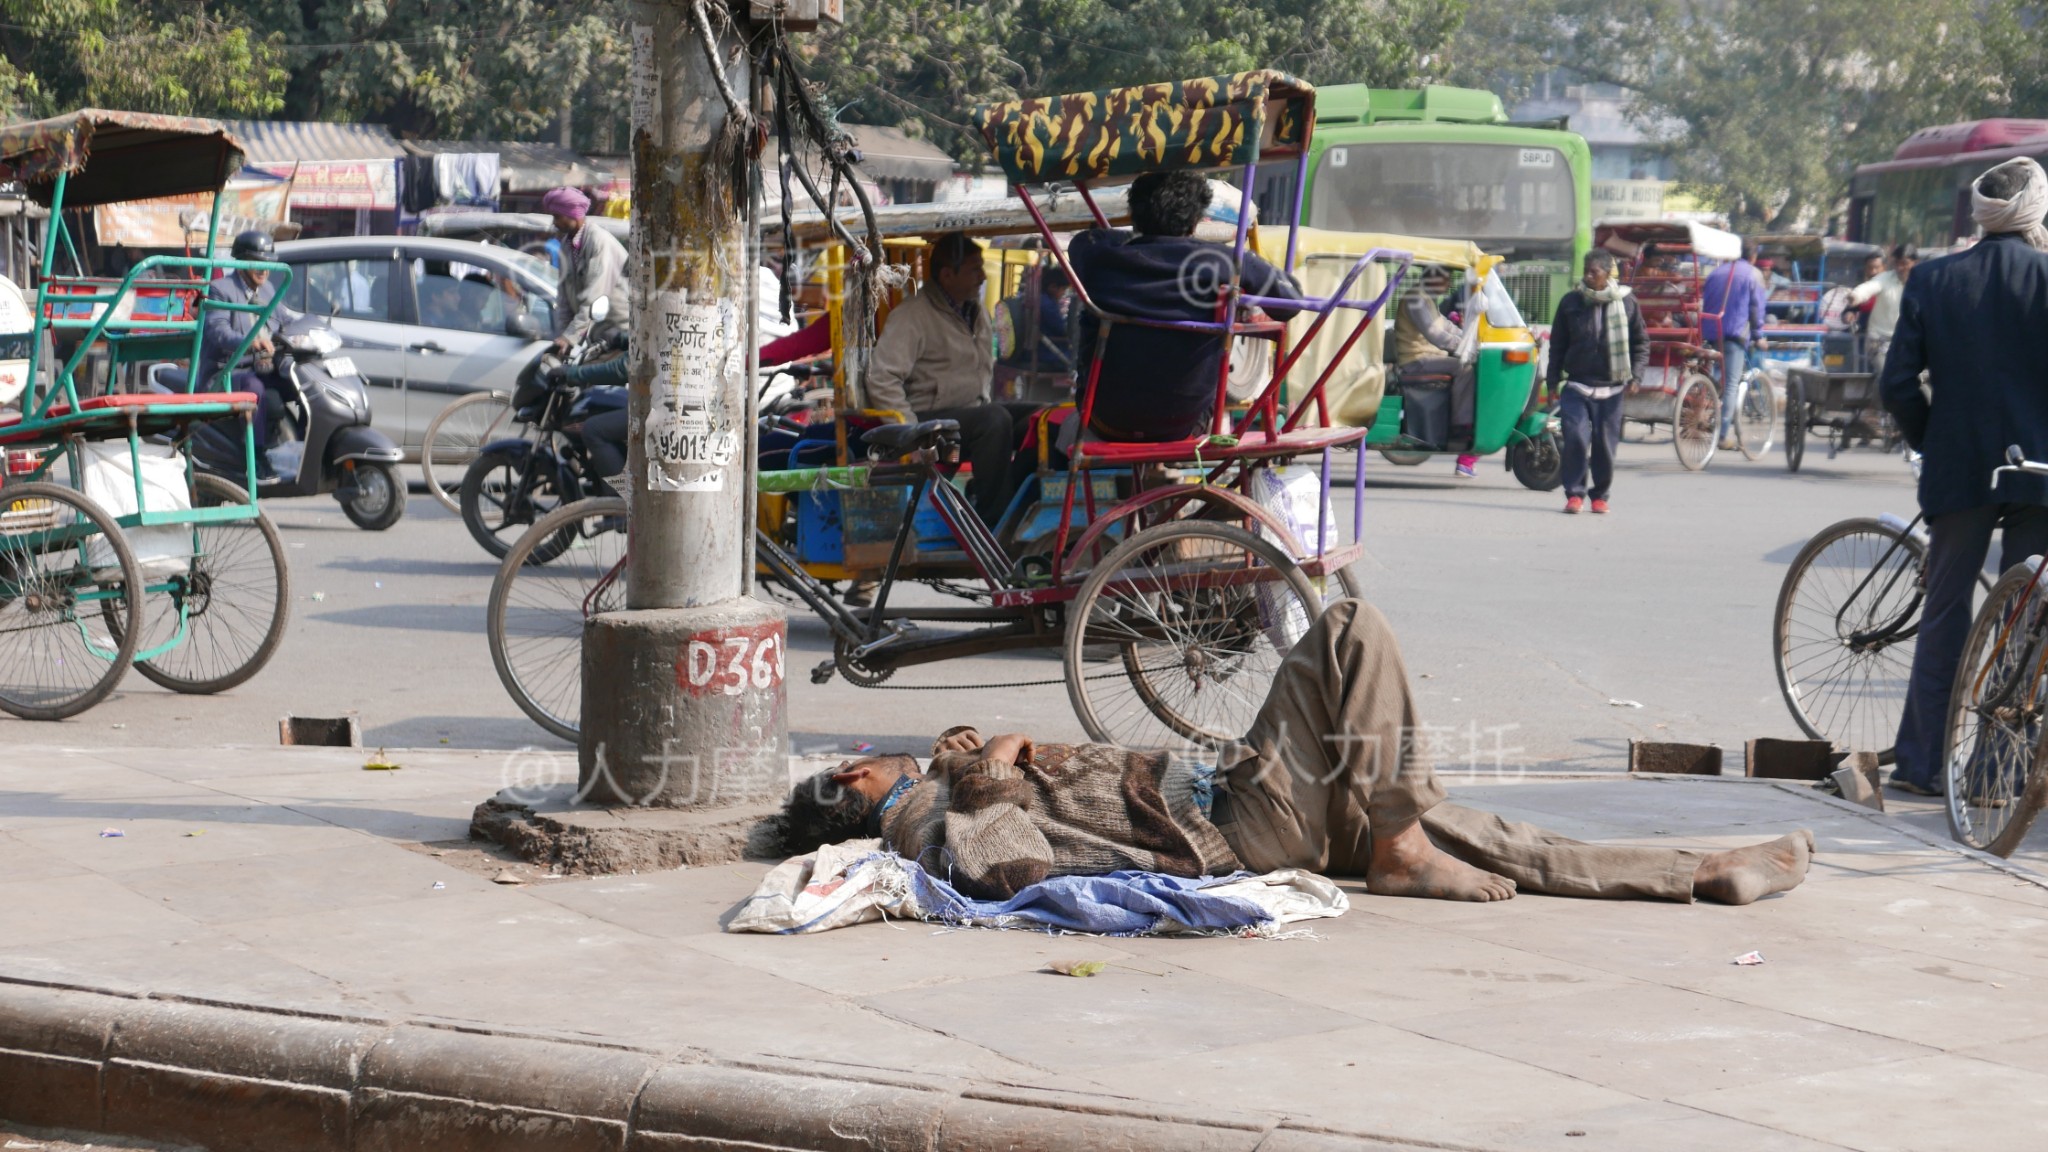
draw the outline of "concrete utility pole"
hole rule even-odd
[[[728,99],[750,111],[754,79],[723,0],[652,0],[634,4],[632,19],[633,308],[628,460],[630,523],[627,610],[592,618],[584,632],[581,791],[593,803],[709,808],[769,799],[786,789],[785,615],[780,607],[749,597],[752,529],[744,516],[754,478],[750,396],[754,370],[755,262],[744,217],[746,198],[715,146],[731,112]],[[748,19],[745,4],[731,18]]]

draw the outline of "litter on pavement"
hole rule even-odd
[[[1753,950],[1736,958],[1733,963],[1739,966],[1752,966],[1764,964],[1765,959],[1761,953]]]
[[[1643,707],[1639,701],[1611,698],[1608,702],[1609,706],[1639,709]]]
[[[99,834],[100,838],[121,838],[125,837],[125,832],[120,829],[111,827],[102,830]]]

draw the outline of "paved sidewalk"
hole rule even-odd
[[[249,1101],[293,1080],[336,1147],[718,1147],[704,1128],[754,1116],[760,1147],[867,1147],[842,1133],[856,1112],[872,1136],[900,1120],[915,1134],[876,1147],[976,1146],[973,1126],[1083,1121],[1103,1126],[1093,1146],[1303,1149],[1424,1146],[1487,1149],[1994,1151],[2048,1146],[2048,887],[1955,851],[1928,832],[1787,786],[1744,781],[1546,778],[1450,783],[1458,799],[1588,839],[1706,846],[1740,844],[1806,825],[1821,845],[1808,885],[1750,908],[1585,902],[1525,896],[1494,907],[1379,898],[1350,883],[1353,909],[1308,940],[1115,940],[874,925],[799,939],[725,935],[718,922],[767,869],[760,862],[655,874],[494,885],[461,842],[473,805],[506,784],[574,772],[567,755],[392,750],[400,771],[364,772],[362,752],[304,749],[14,749],[0,753],[0,1119],[50,1124],[20,1109],[58,1105],[6,1088],[7,1068],[86,1077],[95,1099],[67,1101],[104,1129],[198,1144],[190,1099]],[[400,1125],[390,1103],[469,1095],[518,1120],[485,1129]],[[1042,973],[1050,960],[1109,960],[1091,980]],[[136,1070],[183,1074],[181,1097]],[[545,1070],[559,1052],[577,1053],[574,1076]]]

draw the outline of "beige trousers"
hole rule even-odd
[[[1689,850],[1590,845],[1448,802],[1417,736],[1419,725],[1398,645],[1384,616],[1361,600],[1334,602],[1285,659],[1250,734],[1224,757],[1217,825],[1245,867],[1261,872],[1294,866],[1334,875],[1365,876],[1374,832],[1391,832],[1418,818],[1440,849],[1470,864],[1514,880],[1523,891],[1582,897],[1691,900],[1692,878],[1704,854]]]

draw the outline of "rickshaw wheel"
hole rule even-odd
[[[1562,458],[1556,433],[1546,432],[1541,437],[1519,441],[1509,447],[1509,460],[1514,476],[1527,489],[1542,492],[1554,490],[1562,484]]]
[[[141,675],[170,690],[190,694],[211,694],[245,683],[266,665],[282,640],[289,617],[291,592],[285,548],[272,522],[260,514],[254,519],[193,524],[198,546],[185,571],[172,576],[176,591],[144,598],[146,611],[139,648],[153,648],[171,639],[179,625],[177,596],[184,598],[187,635],[178,646],[136,666]],[[194,479],[192,505],[199,508],[248,503],[247,491],[219,477],[201,474]]]
[[[1738,447],[1745,459],[1756,460],[1769,452],[1776,426],[1775,399],[1768,375],[1760,369],[1752,369],[1743,377],[1738,409],[1734,423]]]
[[[131,665],[141,630],[143,577],[131,548],[114,519],[80,492],[60,484],[34,482],[8,485],[0,495],[0,709],[29,720],[58,720],[82,713],[108,697]],[[123,624],[108,637],[93,636],[95,624],[110,612]],[[45,534],[65,530],[53,543]],[[96,561],[91,552],[106,549]]]
[[[1092,740],[1134,747],[1213,746],[1242,737],[1251,725],[1286,654],[1322,611],[1322,599],[1296,562],[1272,542],[1236,526],[1213,521],[1181,520],[1147,529],[1121,545],[1091,572],[1069,610],[1064,650],[1067,688],[1077,716]]]
[[[499,677],[516,704],[541,727],[566,740],[578,740],[581,714],[582,639],[587,617],[625,607],[624,565],[627,557],[626,502],[618,498],[592,498],[554,510],[525,532],[509,549],[494,580],[487,606],[487,639]],[[545,550],[553,563],[541,563],[535,554]]]
[[[842,639],[834,639],[834,664],[841,676],[856,687],[877,687],[889,680],[895,671],[893,667],[876,668],[864,663]]]
[[[1803,461],[1807,429],[1808,413],[1804,395],[1804,381],[1796,374],[1788,374],[1785,403],[1785,445],[1786,465],[1789,472],[1798,473]]]
[[[1679,461],[1687,470],[1698,471],[1707,466],[1717,449],[1720,419],[1720,401],[1718,392],[1711,380],[1703,375],[1694,374],[1687,377],[1680,389],[1673,409],[1673,443]]]

